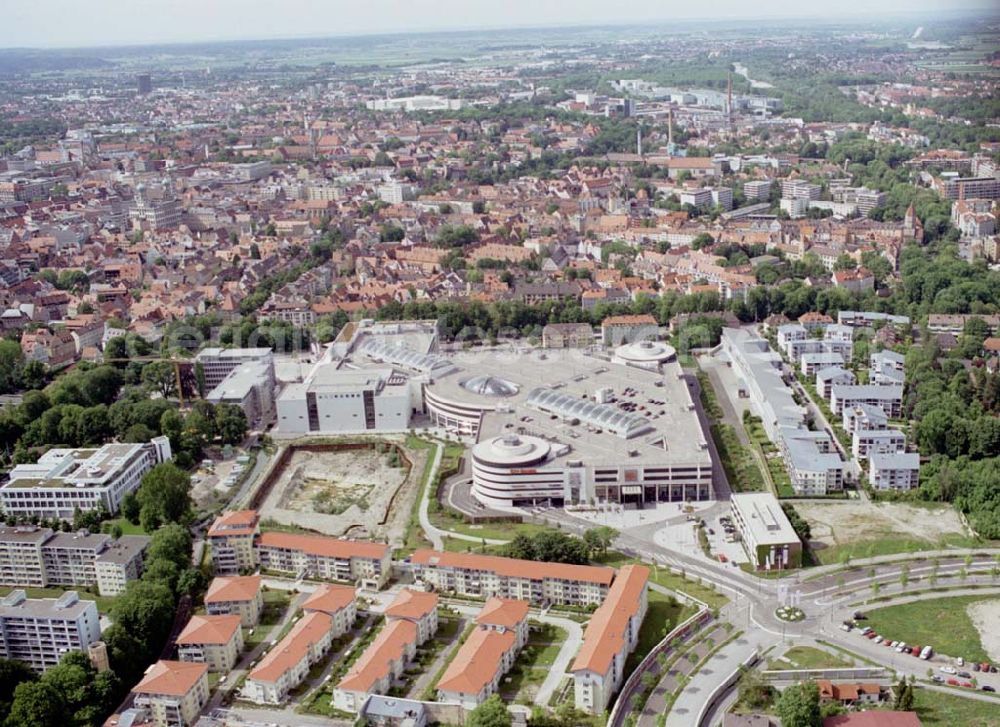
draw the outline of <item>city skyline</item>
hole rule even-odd
[[[574,5],[571,18],[560,3],[550,0],[512,0],[505,5],[503,17],[499,19],[492,4],[445,1],[406,3],[395,0],[372,0],[361,12],[340,1],[317,7],[309,0],[292,0],[280,3],[269,0],[248,5],[230,0],[215,0],[207,5],[189,0],[151,0],[140,7],[115,0],[101,0],[84,6],[67,0],[45,0],[37,3],[15,2],[7,11],[5,20],[11,33],[0,44],[0,48],[90,48],[158,44],[295,39],[314,39],[385,34],[470,31],[498,29],[616,26],[637,23],[744,21],[755,19],[784,20],[820,20],[943,12],[990,11],[994,4],[980,0],[968,0],[959,5],[939,0],[873,0],[847,0],[838,4],[835,12],[827,6],[805,7],[790,0],[767,0],[756,5],[752,13],[735,0],[722,0],[711,7],[685,5],[652,9],[637,0],[626,0],[612,9],[596,0],[584,0]],[[61,23],[51,23],[51,17],[60,17]]]

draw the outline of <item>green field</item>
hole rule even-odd
[[[927,550],[945,550],[953,548],[960,548],[964,549],[989,546],[983,542],[957,533],[935,541],[898,535],[881,539],[865,540],[820,548],[813,548],[811,552],[817,562],[821,565],[844,563],[846,558],[852,560],[904,553],[916,553]]]
[[[635,650],[630,654],[625,666],[624,673],[626,678],[635,669],[650,650],[658,643],[674,628],[695,612],[692,608],[683,606],[656,591],[650,591],[648,595],[648,609],[641,626]]]
[[[978,632],[965,609],[970,604],[991,599],[980,596],[965,596],[920,601],[866,611],[869,618],[865,623],[873,628],[878,634],[893,640],[902,640],[909,644],[931,645],[935,651],[953,657],[961,656],[968,660],[985,661],[990,660],[984,649]]]
[[[833,668],[847,668],[855,665],[851,662],[842,657],[817,648],[804,646],[796,646],[788,650],[780,659],[772,660],[769,664],[769,669],[810,669]]]
[[[105,521],[102,524],[102,530],[107,527],[109,531],[114,525],[120,526],[123,535],[147,535],[146,531],[139,525],[133,524],[123,517]]]
[[[640,563],[650,567],[650,581],[670,590],[682,592],[707,604],[710,608],[717,609],[722,608],[729,600],[726,596],[701,583],[672,572],[668,569],[663,567],[656,567],[637,559],[628,557],[619,552],[609,551],[606,555],[595,560],[597,564],[618,568],[629,563]]]
[[[1000,698],[992,703],[925,689],[916,689],[915,694],[914,707],[924,727],[1000,727]]]

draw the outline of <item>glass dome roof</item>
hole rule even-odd
[[[486,375],[471,377],[460,384],[467,391],[482,395],[496,397],[509,397],[518,393],[519,387],[515,384],[502,378]]]

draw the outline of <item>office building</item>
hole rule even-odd
[[[98,610],[95,602],[80,600],[77,591],[67,591],[58,598],[28,599],[24,590],[14,590],[0,601],[0,656],[24,662],[36,672],[41,673],[58,664],[62,657],[70,651],[86,652],[91,644],[100,640],[101,634]]]
[[[584,633],[583,643],[570,669],[574,680],[574,699],[576,708],[589,714],[602,714],[607,708],[612,696],[618,692],[625,677],[624,670],[626,660],[637,644],[639,632],[647,610],[649,569],[641,565],[627,565],[620,568],[604,602],[593,614]]]
[[[148,668],[143,678],[132,690],[135,706],[149,710],[155,727],[187,727],[194,724],[209,698],[208,665],[203,663],[160,660]]]
[[[228,375],[245,364],[252,363],[262,363],[267,370],[272,387],[275,381],[273,351],[269,348],[204,348],[195,357],[195,364],[200,366],[203,372],[206,393],[221,384]]]
[[[86,512],[103,509],[112,515],[117,513],[124,496],[138,489],[143,475],[153,467],[172,458],[168,437],[160,436],[145,444],[107,444],[95,449],[52,449],[43,454],[36,463],[16,465],[10,473],[9,479],[0,489],[0,502],[5,513],[26,520],[32,517],[71,520],[77,509]]]
[[[147,73],[143,73],[136,76],[137,84],[137,91],[139,95],[146,95],[152,93],[152,86],[151,75]]]
[[[398,374],[391,368],[356,370],[339,370],[330,365],[323,365],[316,368],[305,382],[287,385],[277,401],[277,418],[279,430],[283,433],[324,433],[377,431],[404,431],[409,428],[412,411],[411,390],[405,377]]]
[[[731,507],[734,524],[741,535],[743,545],[755,569],[782,570],[801,566],[802,544],[776,498],[771,493],[734,493],[731,499]]]

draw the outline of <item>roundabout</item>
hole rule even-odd
[[[775,616],[778,620],[788,622],[797,622],[801,621],[805,618],[805,614],[800,608],[789,606],[783,606],[776,609],[774,613]]]

